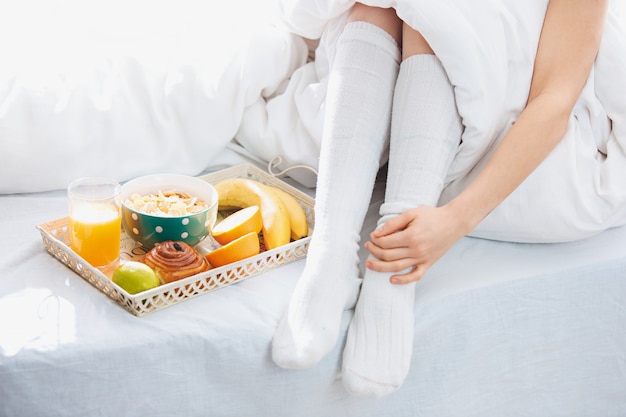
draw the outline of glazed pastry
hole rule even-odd
[[[148,253],[144,255],[143,262],[152,268],[163,283],[167,283],[175,281],[209,270],[209,266],[205,258],[201,255],[191,246],[181,241],[166,241],[161,243],[157,243]]]

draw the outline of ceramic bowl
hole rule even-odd
[[[210,232],[216,221],[218,209],[218,194],[214,187],[207,182],[198,178],[179,174],[158,174],[139,177],[123,184],[121,192],[122,208],[122,226],[128,236],[149,250],[157,243],[169,240],[182,241],[192,246],[198,245]],[[207,208],[200,212],[176,216],[165,216],[150,214],[129,207],[128,200],[134,195],[145,196],[151,194],[156,194],[160,191],[173,191],[185,193],[207,203]]]

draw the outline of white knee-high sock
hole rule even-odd
[[[272,345],[272,356],[275,363],[284,368],[301,369],[313,366],[336,345],[343,310],[354,305],[361,282],[358,271],[360,231],[367,211],[382,153],[388,142],[393,91],[400,61],[400,51],[394,39],[379,27],[365,22],[348,23],[338,40],[335,60],[330,74],[315,204],[315,225],[303,273],[298,282],[287,309],[276,330]]]
[[[391,132],[389,165],[385,201],[381,208],[379,226],[389,219],[409,209],[423,205],[436,205],[443,187],[444,180],[460,140],[462,127],[457,111],[453,89],[441,64],[435,55],[415,55],[402,62],[395,91]],[[361,291],[349,329],[343,360],[343,384],[351,394],[378,398],[399,389],[408,372],[413,350],[415,283],[404,285],[392,285],[389,280],[391,273],[379,273],[367,269],[364,277]]]

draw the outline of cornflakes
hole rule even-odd
[[[154,193],[142,196],[138,194],[135,194],[125,201],[125,204],[136,211],[156,216],[167,217],[173,217],[184,216],[200,212],[207,208],[207,204],[203,201],[191,196],[186,193],[169,190],[170,191],[163,191],[159,190],[158,193]]]

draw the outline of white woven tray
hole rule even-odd
[[[111,281],[112,270],[100,270],[90,265],[70,248],[69,239],[69,221],[67,217],[38,225],[44,245],[49,254],[68,267],[98,290],[112,299],[135,316],[140,316],[241,281],[288,263],[304,258],[307,252],[310,237],[306,237],[275,249],[264,251],[253,257],[205,272],[134,295],[129,293]],[[244,164],[199,177],[212,184],[228,178],[249,178],[279,188],[295,197],[304,209],[307,217],[310,232],[314,226],[313,211],[314,199],[293,187],[252,165]],[[145,253],[145,249],[138,245],[122,231],[121,260],[139,260]],[[196,247],[201,253],[206,251],[206,241]]]

